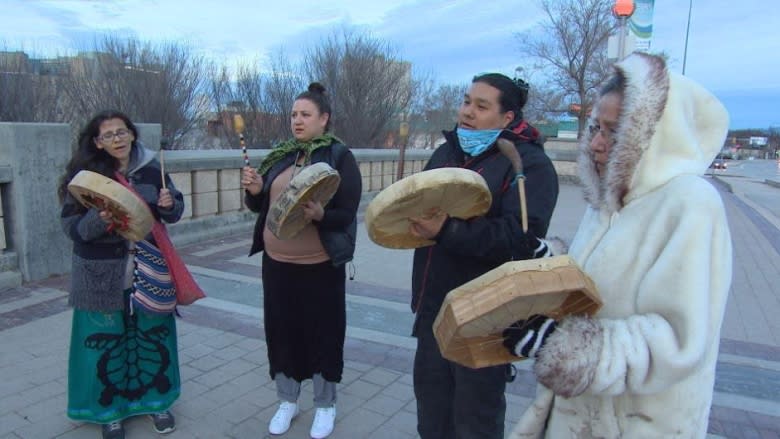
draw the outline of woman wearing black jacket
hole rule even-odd
[[[306,379],[313,379],[315,415],[310,434],[312,438],[324,438],[332,432],[336,413],[336,384],[341,380],[343,368],[343,350],[346,326],[345,283],[345,264],[351,260],[355,251],[356,215],[362,190],[362,182],[357,162],[348,148],[328,132],[331,110],[322,85],[314,83],[296,98],[291,115],[292,139],[277,146],[265,159],[258,170],[245,166],[242,175],[242,184],[246,191],[246,205],[259,214],[255,227],[251,254],[263,251],[262,274],[264,294],[264,322],[271,377],[276,383],[280,406],[268,425],[271,434],[284,434],[299,411],[297,403],[301,382]],[[308,225],[292,239],[280,240],[270,232],[266,224],[270,205],[304,166],[323,161],[339,172],[341,181],[333,198],[325,206],[309,201],[304,208]]]
[[[420,237],[435,240],[435,245],[415,250],[412,284],[412,310],[416,313],[413,334],[418,340],[414,366],[414,389],[417,400],[418,431],[422,439],[483,438],[500,439],[504,438],[505,390],[508,373],[507,365],[472,370],[443,358],[433,335],[432,325],[448,292],[508,261],[538,257],[545,247],[539,239],[545,237],[558,195],[558,179],[552,163],[544,152],[538,131],[522,120],[522,108],[527,98],[527,87],[499,74],[485,74],[474,78],[460,108],[456,130],[445,133],[446,142],[435,151],[425,168],[460,167],[478,172],[486,181],[492,195],[492,203],[486,215],[468,220],[450,218],[444,212],[429,218],[411,218],[410,232]],[[524,234],[520,221],[520,204],[517,188],[514,184],[516,174],[510,162],[497,148],[496,141],[499,136],[512,140],[523,161],[527,193],[528,232]]]

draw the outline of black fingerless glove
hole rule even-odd
[[[555,255],[552,249],[550,244],[547,240],[533,236],[529,236],[529,244],[533,249],[533,258],[551,257]]]
[[[503,331],[503,344],[511,354],[520,357],[532,358],[536,356],[539,350],[544,344],[546,340],[554,331],[557,325],[556,321],[544,315],[532,315],[526,320],[520,320],[514,323]]]

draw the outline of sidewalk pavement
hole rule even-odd
[[[262,322],[262,291],[258,256],[248,258],[250,227],[243,235],[207,241],[178,248],[209,297],[192,306],[182,308],[178,322],[182,395],[172,409],[177,418],[177,430],[169,438],[268,438],[267,425],[277,406],[274,384],[269,378]],[[748,186],[742,188],[729,179],[733,193],[720,181],[712,179],[721,192],[729,218],[734,244],[734,280],[723,329],[710,427],[712,438],[780,438],[780,325],[776,316],[780,315],[780,233],[773,207],[780,206],[780,189]],[[416,411],[411,374],[415,340],[409,336],[412,319],[408,303],[412,252],[386,249],[373,244],[360,224],[354,279],[347,283],[348,322],[344,377],[339,389],[337,424],[331,438],[416,438]],[[70,421],[65,415],[67,396],[67,359],[71,314],[66,303],[67,277],[59,277],[0,292],[0,439],[99,438],[99,426]],[[570,240],[585,207],[579,187],[564,185],[549,233]],[[535,390],[529,362],[520,362],[518,378],[507,387],[507,433],[527,405]],[[305,383],[300,400],[302,411],[283,438],[307,438],[313,415],[311,383]],[[127,438],[157,437],[149,420],[141,416],[126,422]]]

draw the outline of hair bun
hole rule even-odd
[[[309,84],[308,89],[309,92],[322,94],[324,95],[326,91],[325,86],[318,82],[313,82]]]
[[[511,80],[514,82],[516,86],[522,90],[527,92],[530,88],[530,84],[520,78],[516,77]]]

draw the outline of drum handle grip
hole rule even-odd
[[[526,233],[528,229],[528,221],[527,217],[525,183],[524,185],[525,177],[523,171],[524,167],[519,153],[515,147],[514,143],[504,138],[499,138],[496,142],[500,151],[510,162],[516,174],[516,180],[518,184],[518,188],[520,200],[521,216],[521,221],[523,232]]]
[[[523,232],[527,233],[528,229],[527,206],[526,200],[525,181],[525,177],[518,175],[517,179],[521,208],[521,221]]]

